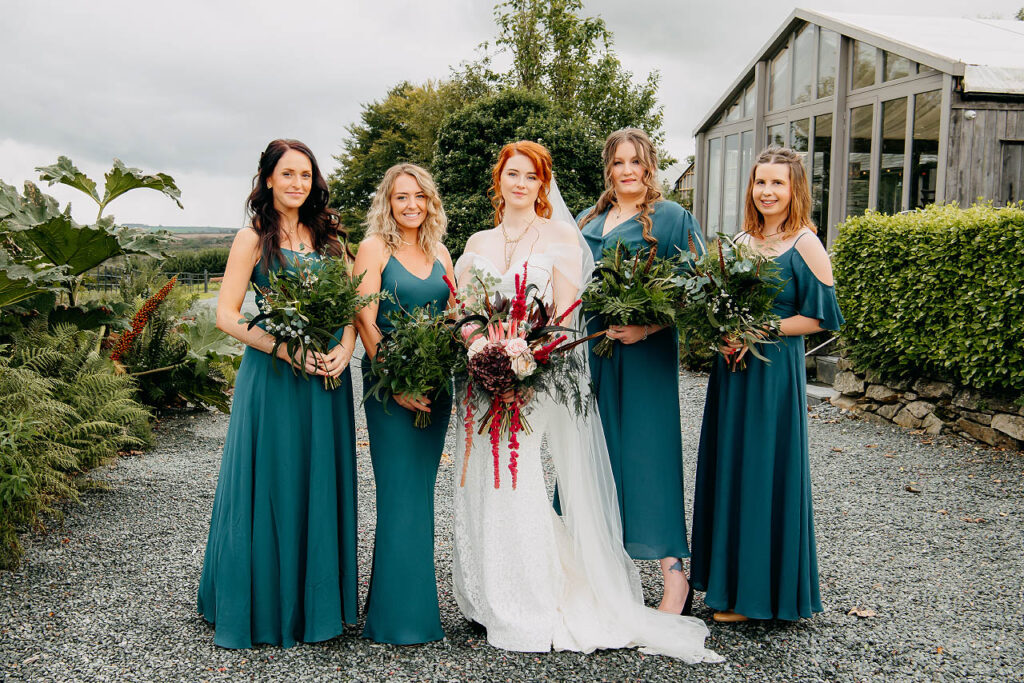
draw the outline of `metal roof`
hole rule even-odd
[[[950,17],[829,13],[797,8],[772,36],[695,129],[695,134],[703,131],[720,111],[735,99],[742,87],[752,78],[755,64],[768,58],[786,42],[791,31],[802,22],[813,23],[854,39],[862,41],[949,74],[963,78],[964,92],[1024,95],[1024,22],[1012,20],[994,20]]]

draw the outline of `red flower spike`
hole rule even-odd
[[[117,343],[109,358],[114,361],[120,361],[123,355],[127,352],[135,338],[140,334],[160,303],[164,300],[176,283],[177,279],[176,274],[155,294],[146,301],[134,315],[131,323],[132,329],[120,335]]]
[[[470,457],[473,438],[473,405],[471,400],[472,394],[472,383],[467,383],[467,392],[465,401],[466,411],[466,415],[464,424],[465,436],[465,444],[464,459],[460,483],[460,487],[464,487]]]
[[[500,489],[500,442],[502,415],[501,414],[500,401],[496,399],[492,404],[491,409],[491,422],[489,432],[490,439],[492,447],[494,478],[494,489]]]
[[[565,318],[572,314],[572,313],[577,307],[581,305],[581,299],[577,299],[570,307],[555,320],[555,325],[561,324]]]
[[[448,287],[452,295],[457,295],[457,291],[447,274],[443,275],[443,280]]]

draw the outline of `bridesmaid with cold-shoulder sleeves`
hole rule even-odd
[[[369,359],[375,357],[380,340],[392,330],[388,313],[424,308],[439,313],[449,304],[450,291],[443,276],[454,282],[451,259],[441,240],[445,233],[446,219],[436,187],[428,172],[414,164],[400,164],[389,168],[377,189],[367,217],[367,236],[358,249],[355,272],[362,275],[360,293],[387,292],[391,299],[369,305],[359,313],[356,324],[367,354],[362,366],[365,407],[376,490],[377,516],[373,561],[364,636],[380,643],[415,644],[443,639],[434,565],[434,487],[452,407],[451,388],[438,388],[429,396],[395,396],[383,402],[367,395],[374,382]],[[431,413],[431,424],[423,429],[413,425],[417,410]]]
[[[340,335],[341,342],[326,353],[291,359],[282,347],[273,357],[274,338],[259,326],[249,329],[241,320],[240,308],[250,282],[259,288],[269,287],[269,271],[295,268],[323,258],[351,258],[342,244],[336,214],[327,209],[328,188],[308,147],[295,140],[274,140],[263,153],[248,205],[252,225],[239,231],[231,248],[217,304],[217,327],[247,345],[236,379],[229,426],[224,446],[198,595],[198,611],[215,626],[214,644],[229,648],[249,648],[258,643],[284,646],[332,639],[357,620],[356,509],[355,438],[352,387],[348,365],[355,343],[355,331],[350,325]],[[312,374],[340,377],[340,386],[328,391],[320,378],[307,379],[292,371],[292,364]]]
[[[681,561],[690,555],[687,541],[683,491],[682,440],[679,408],[678,337],[675,328],[636,325],[610,326],[606,335],[617,342],[611,357],[590,356],[590,366],[619,500],[626,551],[635,559],[660,560],[665,589],[659,610],[688,613],[691,595]],[[655,248],[660,257],[669,257],[691,249],[704,251],[699,225],[688,211],[673,202],[662,200],[656,181],[657,167],[656,150],[646,134],[636,129],[624,129],[611,134],[604,148],[606,190],[595,206],[581,213],[577,220],[596,261],[604,251],[620,242],[631,250]],[[608,327],[599,318],[592,322],[592,333]]]
[[[749,618],[794,620],[821,611],[813,522],[807,426],[804,335],[825,329],[837,330],[843,321],[836,299],[828,256],[809,218],[810,195],[802,161],[794,151],[777,147],[764,150],[751,170],[743,231],[737,239],[775,260],[781,268],[782,289],[776,296],[774,311],[781,319],[781,338],[778,344],[762,344],[760,350],[770,364],[748,354],[746,370],[730,372],[722,355],[715,360],[708,387],[699,448],[693,519],[691,579],[696,589],[706,591],[705,603],[716,611],[713,619],[720,622],[744,621]],[[747,354],[745,347],[723,348],[724,352]]]

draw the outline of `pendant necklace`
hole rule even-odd
[[[511,265],[511,261],[518,244],[525,236],[532,226],[537,217],[536,212],[518,237],[513,240],[510,239],[504,221],[500,224],[501,230],[504,240],[503,255],[505,263],[505,272],[507,273]],[[508,248],[511,244],[511,250]]]

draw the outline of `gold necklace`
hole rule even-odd
[[[517,238],[513,240],[510,240],[504,220],[500,225],[501,231],[504,239],[503,254],[505,262],[505,273],[510,269],[512,257],[519,243],[531,228],[537,217],[535,212],[532,218]],[[508,249],[511,244],[511,250]]]

